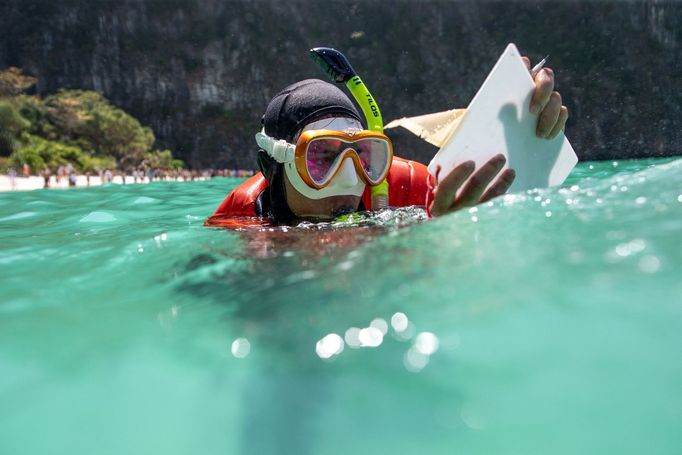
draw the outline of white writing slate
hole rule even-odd
[[[444,178],[454,167],[468,160],[475,161],[477,169],[497,154],[504,154],[507,159],[506,167],[516,170],[516,177],[509,191],[518,191],[561,184],[579,160],[563,132],[551,140],[540,138],[535,135],[538,116],[530,113],[529,108],[534,88],[534,83],[515,45],[511,42],[505,50],[471,102],[457,127],[429,164],[429,172],[435,176],[437,165],[441,166],[439,177]]]

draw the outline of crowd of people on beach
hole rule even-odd
[[[101,169],[94,172],[87,171],[79,176],[72,164],[68,163],[66,165],[60,166],[53,172],[50,168],[45,168],[36,174],[41,177],[43,183],[42,188],[64,187],[87,186],[94,184],[104,184],[113,183],[128,184],[149,183],[153,181],[185,181],[204,180],[216,177],[246,178],[254,175],[254,170],[236,169],[172,169],[145,167],[135,168],[126,170],[108,169]],[[14,166],[9,168],[7,174],[11,190],[16,190],[19,178],[29,179],[33,174],[29,164],[24,164],[22,168],[21,177]]]

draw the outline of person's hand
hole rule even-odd
[[[433,200],[429,207],[430,212],[433,216],[437,216],[485,202],[506,192],[514,181],[515,173],[514,169],[507,169],[500,173],[506,162],[505,156],[500,154],[494,157],[476,171],[473,161],[465,162],[457,166],[445,177],[436,181],[433,193]],[[564,129],[568,116],[568,109],[562,105],[561,95],[554,88],[554,72],[549,68],[543,68],[534,77],[535,89],[530,106],[531,113],[538,115],[538,122],[536,130],[536,135],[541,138],[553,139]],[[530,60],[526,57],[522,57],[527,68],[531,70]]]
[[[467,161],[457,166],[443,179],[435,182],[433,193],[434,198],[429,208],[431,215],[437,216],[481,203],[503,194],[509,189],[515,177],[515,170],[507,169],[500,173],[506,162],[504,155],[499,154],[475,171],[474,161]],[[486,189],[497,175],[497,179],[486,191]]]
[[[556,91],[554,91],[554,72],[549,68],[545,67],[534,76],[535,90],[530,105],[530,112],[534,114],[538,114],[538,122],[536,130],[536,135],[541,138],[554,139],[564,127],[568,116],[568,109],[562,105],[561,95]],[[525,55],[522,59],[530,72],[531,67],[530,60]]]

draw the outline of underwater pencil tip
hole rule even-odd
[[[539,71],[543,68],[547,61],[550,55],[548,53],[540,62],[531,69],[531,73],[532,77],[535,77]]]

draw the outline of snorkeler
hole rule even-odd
[[[505,193],[513,182],[516,173],[511,169],[502,170],[506,161],[504,155],[498,155],[476,170],[473,162],[464,162],[429,188],[427,168],[423,164],[394,157],[391,140],[382,133],[365,129],[359,113],[348,97],[334,85],[315,79],[309,79],[289,85],[270,101],[262,118],[262,130],[255,135],[258,146],[257,161],[261,172],[234,189],[207,221],[207,225],[234,226],[224,220],[236,217],[263,217],[276,224],[286,224],[298,219],[329,220],[343,214],[372,209],[371,189],[388,181],[388,206],[395,207],[416,205],[425,207],[435,216],[478,204]],[[534,75],[535,89],[530,107],[531,113],[538,114],[537,137],[552,139],[564,128],[569,113],[555,90],[552,69],[544,68]],[[524,57],[528,69],[531,63]]]

